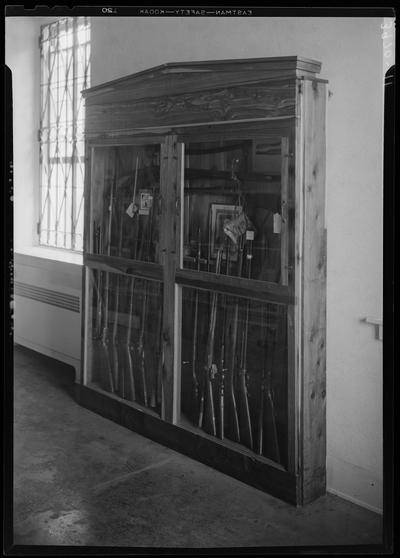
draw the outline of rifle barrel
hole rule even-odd
[[[244,324],[242,332],[241,347],[239,383],[240,389],[240,403],[240,416],[239,420],[240,428],[241,441],[251,449],[253,448],[253,444],[251,420],[248,398],[247,381],[247,371],[246,367],[247,357],[248,330],[249,316],[249,299],[247,299],[245,305],[245,311]],[[252,246],[250,239],[246,251],[248,278],[251,276],[251,264],[252,254],[251,250]]]
[[[199,383],[197,377],[196,367],[197,363],[197,348],[198,326],[198,316],[199,296],[199,292],[197,288],[195,292],[194,311],[193,340],[192,351],[192,380],[193,390],[192,392],[194,409],[198,409],[197,408],[199,397]],[[200,271],[201,245],[201,231],[199,227],[198,231],[197,260],[197,270]]]
[[[119,338],[118,331],[120,296],[120,276],[118,273],[115,279],[116,286],[115,284],[114,318],[112,340],[113,348],[113,364],[114,376],[116,384],[116,389],[120,392],[121,397],[125,398],[125,386],[123,368],[121,365],[119,357]],[[118,250],[117,255],[121,257],[122,250],[123,228],[123,207],[121,203],[120,220],[118,238]]]

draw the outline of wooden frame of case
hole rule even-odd
[[[325,109],[326,81],[315,78],[321,63],[297,57],[168,64],[86,90],[86,140],[85,225],[82,338],[83,342],[82,374],[76,393],[81,404],[127,427],[289,502],[302,505],[325,493],[326,425],[325,331],[326,295],[326,233],[324,221],[325,191]],[[288,310],[288,414],[289,420],[287,469],[234,444],[180,424],[180,355],[182,286],[202,288],[286,305]],[[183,145],[191,140],[209,141],[216,137],[241,138],[249,134],[253,137],[271,135],[281,137],[282,220],[286,220],[291,210],[293,216],[282,237],[281,284],[234,277],[223,277],[182,267]],[[162,375],[163,404],[160,418],[149,410],[87,385],[85,345],[89,294],[87,270],[92,268],[162,281],[164,290],[162,337],[164,360]],[[93,254],[90,245],[89,224],[92,150],[97,146],[136,145],[146,143],[161,143],[160,190],[162,203],[161,222],[161,262],[157,264]]]

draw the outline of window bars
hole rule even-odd
[[[80,251],[83,247],[83,199],[84,177],[84,107],[81,91],[90,86],[90,25],[88,17],[72,17],[61,19],[48,25],[42,26],[40,38],[41,68],[41,112],[39,136],[40,148],[40,198],[39,243],[43,245]]]

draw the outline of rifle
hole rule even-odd
[[[139,337],[138,342],[137,349],[139,356],[140,376],[141,380],[142,390],[143,403],[147,408],[148,404],[147,389],[146,380],[145,363],[144,338],[145,324],[146,316],[146,312],[148,292],[148,287],[147,282],[148,281],[144,280],[144,290],[142,306],[141,317],[141,321]]]
[[[115,393],[115,386],[111,361],[109,348],[110,342],[108,323],[109,317],[109,299],[110,277],[110,271],[105,271],[105,285],[104,306],[105,310],[104,315],[104,326],[102,332],[101,340],[104,351],[108,374],[108,379],[111,393]],[[114,167],[114,174],[110,188],[110,201],[108,210],[109,212],[107,239],[107,256],[110,256],[111,252],[112,214],[113,216],[114,191],[116,184],[116,170]]]
[[[266,420],[268,428],[267,435],[267,440],[270,441],[269,456],[276,462],[281,463],[275,411],[271,383],[272,370],[274,366],[276,347],[276,331],[275,327],[272,334],[271,363],[268,362],[268,335],[271,330],[267,325],[265,329],[266,335],[264,343],[262,380],[261,389],[261,394],[258,429],[258,444],[257,453],[262,456],[264,452],[263,444],[265,435],[264,430],[264,423]]]
[[[192,387],[193,405],[194,409],[197,409],[198,402],[199,396],[199,384],[197,376],[196,368],[197,358],[197,348],[198,326],[198,316],[199,296],[199,292],[196,288],[195,294],[194,307],[194,316],[193,337],[192,360]],[[201,231],[199,226],[198,231],[197,254],[197,270],[200,271],[201,245]]]
[[[153,296],[150,300],[150,317],[153,309],[157,314],[156,340],[154,342],[154,337],[150,331],[147,331],[146,340],[146,345],[150,345],[147,351],[147,363],[146,370],[148,378],[150,391],[150,407],[155,408],[157,405],[157,395],[158,379],[160,371],[159,366],[161,358],[160,349],[160,344],[162,324],[162,305],[156,303],[156,298],[157,288],[154,282],[147,282],[146,286],[151,289]],[[152,256],[153,246],[154,209],[156,207],[155,198],[155,182],[153,182],[153,191],[152,189],[153,198],[148,225],[148,241],[147,260],[150,261]],[[151,303],[153,298],[153,303]]]
[[[145,406],[148,407],[148,398],[146,376],[146,369],[145,340],[145,326],[147,310],[149,282],[148,280],[144,280],[144,290],[141,317],[141,323],[138,344],[138,351],[140,363],[140,374],[142,386],[143,401]],[[150,261],[150,254],[152,243],[152,233],[154,209],[154,186],[153,188],[153,202],[151,208],[150,215],[147,221],[146,231],[143,230],[141,241],[141,253],[145,242],[145,235],[147,232],[147,251],[145,261]],[[151,402],[155,407],[154,383],[152,386]]]
[[[227,389],[225,394],[228,399],[231,416],[231,420],[229,423],[231,431],[230,436],[235,442],[240,442],[240,433],[234,382],[234,378],[236,354],[238,327],[239,309],[239,302],[236,297],[233,313],[233,316],[231,330],[231,345],[230,364],[228,368],[229,375],[228,373]],[[243,250],[243,238],[242,235],[239,239],[238,254],[238,265],[237,274],[240,278],[242,274]]]
[[[245,305],[245,313],[244,324],[242,332],[240,356],[239,388],[240,400],[239,412],[240,438],[242,443],[252,449],[253,445],[251,421],[248,399],[246,362],[247,358],[248,325],[249,319],[249,301],[247,298]],[[251,250],[252,246],[252,238],[249,238],[246,252],[248,277],[249,279],[251,275],[251,266],[252,254]],[[246,235],[252,232],[251,231],[247,231]]]
[[[96,292],[96,299],[95,308],[96,306],[95,332],[93,337],[97,339],[101,339],[102,323],[102,310],[101,287],[102,279],[101,270],[99,269],[97,270],[93,270],[94,278],[94,284]],[[96,222],[93,223],[94,229],[94,254],[100,254],[102,250],[102,232],[100,224],[96,228]]]
[[[152,281],[148,286],[150,291],[149,308],[148,313],[150,317],[147,321],[147,323],[154,323],[155,327],[152,331],[147,331],[145,342],[146,344],[145,359],[147,378],[149,390],[149,406],[153,408],[157,407],[157,400],[158,368],[160,355],[157,340],[161,334],[161,305],[156,305],[157,287]],[[155,335],[152,334],[155,330]]]
[[[112,336],[113,354],[113,368],[116,385],[116,389],[123,398],[125,395],[125,385],[123,372],[119,360],[119,349],[118,326],[119,310],[120,288],[120,275],[117,273],[116,280],[114,314],[113,332]],[[122,249],[123,227],[123,216],[121,211],[121,214],[119,228],[118,248],[117,255],[121,256]]]
[[[134,293],[135,277],[131,277],[131,283],[128,316],[128,325],[127,330],[126,341],[125,346],[127,359],[128,369],[128,374],[130,393],[130,400],[135,402],[136,398],[136,394],[134,374],[134,352],[135,348],[132,342],[132,321],[133,315]]]
[[[128,368],[128,376],[130,396],[131,401],[136,401],[136,393],[134,373],[134,356],[135,348],[132,339],[132,323],[134,303],[134,295],[135,277],[131,277],[128,316],[128,324],[125,344],[124,345],[126,357],[126,361]],[[135,219],[136,236],[134,236],[135,240],[134,244],[132,257],[136,260],[137,254],[137,230],[138,222],[137,207],[135,203],[138,177],[139,155],[137,155],[136,159],[134,185],[132,201],[126,212],[130,217]]]
[[[200,400],[199,427],[204,427],[204,430],[210,434],[216,436],[216,425],[212,385],[213,380],[217,371],[217,366],[213,363],[215,336],[215,330],[217,310],[218,296],[218,292],[212,292],[210,315],[209,332],[207,341],[206,358],[206,363],[204,367],[204,378]],[[220,273],[220,268],[222,251],[222,247],[220,247],[217,254],[216,263],[216,273]]]
[[[156,402],[153,406],[161,406],[162,386],[162,372],[163,362],[162,339],[162,304],[159,305],[158,323],[156,339],[156,343],[157,351],[156,349],[157,361],[156,384],[155,392],[156,390]],[[160,303],[162,300],[162,286],[160,282],[159,289],[159,297]]]
[[[227,320],[227,310],[226,293],[222,297],[222,302],[221,306],[223,309],[223,315],[221,327],[221,344],[219,368],[220,373],[219,398],[219,410],[218,433],[219,439],[224,439],[224,416],[225,410],[224,406],[225,374],[227,370],[225,367],[225,353],[227,330],[226,324]],[[226,241],[226,275],[229,275],[229,247]]]

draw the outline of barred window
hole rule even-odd
[[[47,25],[42,26],[40,38],[41,68],[41,112],[39,136],[40,146],[40,194],[39,243],[48,246],[80,251],[83,249],[83,198],[84,176],[84,107],[81,91],[90,86],[90,25],[88,17],[68,17]]]

